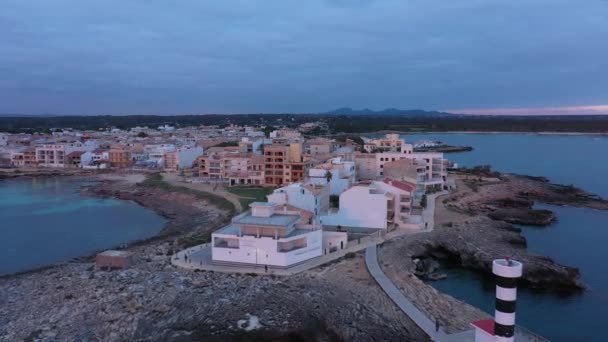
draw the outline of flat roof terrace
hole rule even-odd
[[[239,224],[250,225],[273,226],[282,227],[286,227],[295,223],[300,219],[301,215],[280,215],[274,214],[269,217],[263,217],[248,215],[235,219],[232,223]]]

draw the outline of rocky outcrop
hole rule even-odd
[[[479,271],[487,275],[492,276],[491,266],[494,259],[510,256],[525,264],[522,282],[526,287],[561,292],[573,292],[586,288],[580,278],[580,273],[578,269],[560,264],[548,257],[527,253],[525,239],[520,233],[520,229],[514,229],[509,224],[481,217],[473,219],[466,225],[455,225],[449,229],[441,229],[408,244],[408,248],[413,248],[415,255],[431,257],[454,265]]]
[[[518,224],[532,226],[546,226],[552,223],[557,219],[553,212],[549,210],[538,210],[521,208],[517,209],[513,208],[507,208],[503,209],[498,209],[487,214],[491,219],[503,221],[514,224]]]
[[[68,340],[111,341],[139,340],[156,341],[239,341],[261,340],[286,341],[298,338],[303,341],[368,341],[373,340],[428,341],[428,337],[396,307],[367,274],[361,255],[328,266],[287,278],[280,277],[224,274],[209,272],[192,272],[174,268],[165,255],[172,246],[169,242],[155,246],[141,246],[134,249],[136,259],[131,269],[107,272],[94,269],[91,263],[76,263],[24,275],[0,278],[0,341],[40,340],[45,341]]]

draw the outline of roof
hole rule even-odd
[[[280,215],[274,214],[269,217],[261,217],[253,216],[251,214],[234,220],[234,223],[240,224],[271,226],[286,227],[294,223],[300,219],[300,215]]]
[[[107,250],[105,251],[98,254],[98,255],[102,256],[115,257],[128,257],[132,255],[133,253],[127,251],[113,250]]]
[[[74,151],[66,155],[66,157],[71,158],[76,157],[80,157],[83,153],[84,155],[85,151]]]
[[[487,319],[483,320],[479,320],[473,322],[470,324],[476,328],[480,329],[493,336],[495,335],[494,329],[495,325],[494,319]]]
[[[413,192],[415,190],[415,186],[409,183],[401,181],[394,180],[390,178],[384,178],[383,182],[399,189],[409,192]]]
[[[249,204],[250,207],[254,206],[273,207],[277,204],[270,202],[266,202],[256,201],[258,202],[253,202]]]

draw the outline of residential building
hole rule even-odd
[[[319,225],[312,223],[312,214],[303,210],[287,206],[280,206],[274,203],[255,202],[250,204],[251,210],[234,217],[229,225],[220,229],[212,234],[212,259],[214,263],[265,265],[277,267],[288,267],[322,255],[323,251],[323,233]]]
[[[130,152],[126,150],[120,149],[110,149],[108,152],[108,159],[111,167],[118,168],[125,168],[130,167],[133,163],[132,157]]]
[[[364,150],[370,153],[383,152],[396,152],[410,154],[414,146],[405,143],[405,140],[400,138],[398,134],[386,134],[385,138],[373,139],[363,138],[364,142]]]
[[[306,144],[307,148],[306,149],[309,154],[313,155],[328,155],[332,153],[336,150],[337,146],[336,141],[324,138],[316,138],[307,141]]]
[[[80,168],[82,165],[81,160],[81,156],[87,151],[74,151],[67,154],[65,160],[66,167],[76,168]]]
[[[389,230],[399,227],[419,228],[419,218],[413,219],[411,214],[415,185],[387,178],[382,181],[369,181],[356,184],[341,194],[339,200],[339,209],[335,212],[320,217],[320,223],[324,226],[340,226],[346,228],[365,228]]]
[[[202,147],[182,147],[178,148],[174,151],[164,153],[164,158],[165,170],[170,171],[176,171],[187,168],[192,168],[196,161],[198,157],[202,155],[204,151]]]
[[[66,146],[62,144],[44,144],[36,147],[36,158],[38,166],[45,167],[55,167],[62,168],[65,166]]]
[[[264,150],[265,164],[265,185],[279,186],[298,182],[304,178],[308,163],[304,161],[302,151],[302,143],[291,143],[287,145],[274,145],[265,146]]]
[[[313,213],[315,216],[323,214],[327,212],[329,208],[329,187],[326,185],[318,185],[310,183],[306,184],[302,183],[294,183],[274,190],[273,193],[267,196],[268,201],[277,204],[287,204],[300,209],[306,210]]]
[[[325,163],[312,167],[308,170],[309,182],[319,185],[329,184],[329,189],[330,195],[338,195],[340,194],[352,186],[356,180],[356,171],[355,162],[351,161],[345,161],[340,156],[329,160]],[[331,175],[328,183],[328,173]]]

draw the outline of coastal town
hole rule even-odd
[[[24,273],[0,277],[0,289],[14,297],[0,311],[0,317],[10,317],[19,297],[30,296],[29,301],[44,306],[45,298],[32,294],[43,290],[27,279],[48,279],[58,272],[64,284],[54,292],[73,299],[75,287],[96,288],[112,298],[98,309],[104,311],[119,304],[122,314],[103,316],[112,325],[87,332],[67,323],[41,323],[45,328],[32,331],[28,322],[5,319],[0,335],[10,340],[24,338],[23,332],[40,341],[80,334],[98,334],[102,340],[117,340],[149,333],[141,330],[142,321],[159,319],[166,328],[154,329],[156,336],[179,340],[188,336],[282,336],[290,332],[314,339],[366,340],[371,336],[382,336],[389,341],[398,336],[411,340],[464,341],[544,341],[541,337],[515,325],[514,309],[502,307],[494,318],[469,305],[433,290],[426,282],[446,278],[437,261],[460,260],[463,266],[501,277],[522,277],[521,282],[532,288],[552,288],[559,292],[585,289],[577,270],[526,252],[526,241],[512,223],[545,226],[555,220],[551,212],[532,208],[532,201],[607,209],[606,201],[577,189],[552,184],[543,179],[497,173],[485,167],[461,168],[432,147],[445,147],[437,141],[408,142],[399,134],[323,137],[308,134],[322,123],[312,122],[296,127],[203,126],[178,128],[170,125],[89,131],[58,129],[46,134],[0,134],[1,178],[73,177],[95,181],[80,190],[85,195],[131,200],[152,209],[169,220],[159,236]],[[303,287],[311,291],[337,291],[337,284],[349,284],[349,293],[327,297],[327,293],[315,292],[328,307],[310,309],[318,313],[314,320],[277,321],[278,305],[292,301],[299,291],[283,291]],[[178,316],[181,310],[170,298],[214,297],[218,281],[230,299],[250,304],[229,309],[211,299],[188,304],[190,310],[214,310],[199,329],[195,318]],[[338,315],[332,304],[354,314],[364,306],[387,319],[384,332],[377,331],[379,321],[359,322],[356,330],[343,326],[353,317]],[[258,303],[259,298],[244,298],[242,290],[268,288],[277,299],[271,304]],[[497,295],[504,301],[515,301],[511,280]],[[183,283],[179,286],[151,285],[158,278]],[[127,302],[117,296],[121,291],[120,282],[129,285]],[[226,325],[211,323],[220,317],[229,320],[238,315],[239,321]],[[77,310],[86,311],[87,295],[80,298]],[[191,328],[169,328],[176,320]],[[75,309],[73,300],[67,300],[64,307]],[[147,289],[134,286],[142,282],[152,286]],[[349,305],[341,302],[350,298],[359,298]],[[328,314],[338,320],[328,325]],[[501,259],[514,254],[517,261]]]

